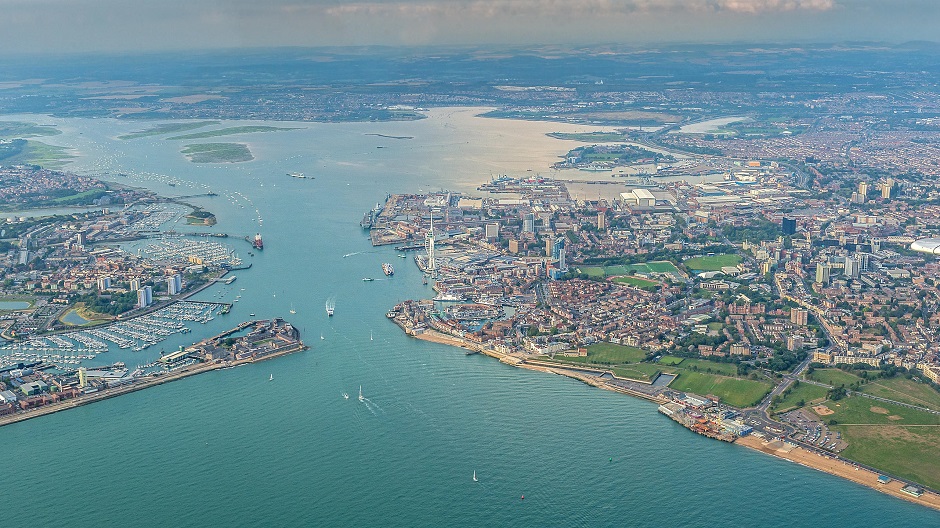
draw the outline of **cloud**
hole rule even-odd
[[[322,10],[330,16],[382,16],[439,17],[465,16],[489,19],[510,16],[590,16],[621,15],[635,13],[693,13],[697,12],[734,13],[754,15],[798,11],[828,11],[838,6],[834,0],[466,0],[449,0],[433,2],[426,1],[354,2],[333,5],[287,5],[285,9],[300,12],[311,9]]]

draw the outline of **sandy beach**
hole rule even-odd
[[[918,497],[902,492],[905,483],[895,480],[885,484],[878,483],[879,474],[858,466],[848,461],[826,457],[794,445],[777,440],[768,442],[761,438],[752,435],[739,438],[735,443],[752,449],[814,469],[838,476],[887,494],[940,511],[940,495],[926,490]],[[598,383],[589,376],[584,376],[577,372],[550,368],[544,366],[516,363],[519,367],[558,374],[578,379],[590,385],[640,397],[645,397],[631,391],[614,389],[604,384]],[[413,337],[427,341],[473,350],[482,349],[461,339],[432,330],[429,330]],[[483,353],[503,360],[503,355],[493,353],[487,350]]]
[[[893,480],[886,484],[879,484],[878,479],[879,474],[854,465],[850,462],[823,456],[793,445],[778,441],[766,442],[762,439],[755,436],[746,436],[739,439],[734,443],[814,469],[844,478],[887,494],[940,511],[940,495],[925,490],[921,496],[916,497],[900,491],[905,484],[897,480]]]

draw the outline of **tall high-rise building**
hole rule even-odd
[[[816,269],[816,283],[826,285],[829,283],[831,271],[831,266],[826,263],[818,263]]]
[[[567,270],[565,259],[565,250],[564,237],[560,237],[554,240],[552,254],[552,258],[557,261],[559,270],[563,271]]]
[[[145,286],[137,291],[138,300],[137,304],[139,308],[144,308],[152,304],[152,286]]]
[[[894,187],[895,182],[892,178],[888,178],[884,183],[881,188],[882,198],[887,200],[891,198]]]
[[[130,290],[133,291],[137,291],[141,289],[141,280],[138,278],[134,278],[136,279],[131,279],[130,284]]]
[[[858,278],[860,275],[860,269],[859,262],[855,258],[851,257],[846,257],[844,263],[844,276],[851,278]]]
[[[435,278],[437,269],[436,266],[435,243],[435,235],[433,225],[433,212],[430,217],[430,227],[425,237],[425,244],[428,261],[426,272]]]
[[[858,188],[858,192],[861,197],[863,204],[867,196],[869,189],[869,184],[863,181],[859,183]]]
[[[869,253],[857,253],[855,257],[859,263],[859,267],[860,271],[867,271],[869,268]]]
[[[526,213],[523,218],[523,232],[531,233],[535,233],[535,215],[532,213]]]
[[[599,212],[597,218],[597,230],[605,230],[607,227],[607,223],[606,214],[603,212]]]
[[[808,310],[801,308],[792,308],[790,312],[790,319],[791,323],[797,325],[802,326],[806,326],[808,322]]]
[[[106,276],[107,277],[99,277],[97,280],[97,284],[98,290],[102,291],[107,290],[111,287],[111,278]]]
[[[782,233],[785,235],[792,235],[796,233],[796,220],[791,218],[783,217],[782,222]]]
[[[173,274],[175,275],[166,278],[167,284],[168,294],[172,296],[180,293],[182,289],[182,279],[180,274]]]

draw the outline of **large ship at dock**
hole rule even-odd
[[[387,262],[382,264],[382,269],[385,275],[387,276],[391,276],[394,274],[394,270],[393,266],[389,263],[388,264]]]
[[[361,228],[366,229],[371,229],[373,225],[376,221],[378,217],[381,213],[383,209],[383,205],[379,203],[376,203],[375,207],[369,211],[365,213],[360,223]]]
[[[260,233],[256,233],[252,242],[252,246],[256,249],[259,250],[263,250],[264,248],[263,241],[261,236]]]

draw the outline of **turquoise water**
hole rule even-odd
[[[393,248],[373,249],[357,225],[362,213],[387,193],[445,187],[448,175],[432,169],[445,158],[455,171],[470,175],[476,167],[461,160],[483,155],[486,143],[468,145],[454,139],[445,122],[315,125],[303,131],[250,136],[258,161],[241,165],[193,165],[180,158],[173,144],[157,138],[122,143],[108,138],[140,127],[106,120],[67,120],[57,142],[77,145],[85,155],[78,166],[140,172],[128,181],[166,193],[161,177],[176,178],[186,193],[208,186],[223,197],[198,199],[220,219],[214,230],[244,235],[262,230],[266,249],[249,258],[247,241],[227,240],[254,264],[233,283],[205,291],[200,299],[229,301],[241,294],[231,313],[163,344],[166,350],[235,325],[253,311],[259,317],[282,316],[301,327],[311,350],[263,363],[214,372],[0,429],[0,443],[8,469],[0,491],[18,522],[41,524],[67,522],[80,526],[480,526],[870,526],[888,522],[898,526],[935,525],[939,514],[825,474],[739,447],[696,436],[656,412],[653,404],[593,388],[566,378],[509,367],[483,356],[466,356],[462,350],[409,339],[383,316],[397,301],[431,294],[411,261],[398,261]],[[97,359],[143,364],[159,351],[113,351]],[[406,147],[374,149],[392,142],[365,132],[416,136]],[[363,276],[379,277],[383,260],[397,264],[394,278],[362,283]],[[252,207],[238,207],[226,198],[237,190],[250,199]],[[326,318],[323,305],[328,296],[336,297],[336,317]],[[313,182],[287,178],[289,170],[317,175]],[[356,401],[360,384],[367,402]]]

